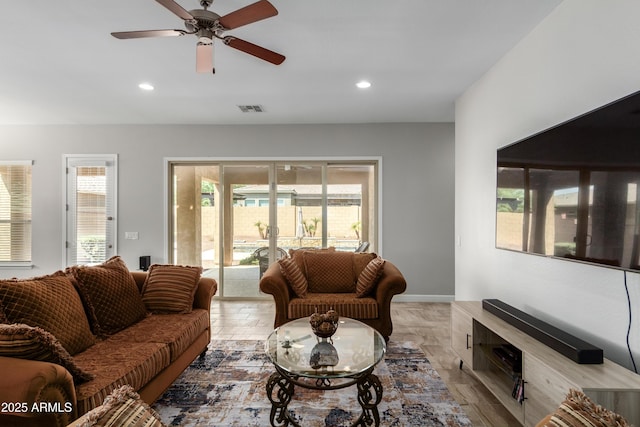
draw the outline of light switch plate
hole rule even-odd
[[[138,238],[138,232],[125,232],[125,239],[130,240],[137,240]]]

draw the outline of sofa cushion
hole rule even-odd
[[[364,269],[373,259],[377,258],[378,255],[374,253],[354,253],[353,260],[354,275],[357,279]]]
[[[119,331],[141,320],[148,314],[137,286],[123,260],[118,256],[114,256],[100,265],[94,266],[76,266],[70,267],[66,270],[76,279],[76,285],[85,304],[95,333],[101,336],[107,336]]]
[[[355,293],[314,293],[308,292],[306,298],[294,298],[289,302],[288,311],[288,319],[294,319],[307,317],[316,312],[323,313],[331,309],[335,310],[340,317],[348,317],[356,319],[376,319],[379,317],[378,312],[378,305],[376,300],[370,297],[358,298]]]
[[[170,364],[170,350],[166,344],[158,343],[115,342],[108,339],[97,343],[83,352],[78,354],[74,358],[77,365],[86,372],[94,375],[94,379],[77,386],[76,391],[78,416],[102,404],[106,397],[117,388],[127,384],[138,390],[144,386],[160,372]]]
[[[202,267],[190,266],[166,265],[153,264],[149,269],[142,291],[142,300],[148,311],[155,313],[188,313],[192,311],[194,297],[199,280],[202,273]]]
[[[630,425],[622,416],[599,405],[594,402],[582,392],[572,388],[564,400],[559,407],[548,419],[544,425],[546,427],[630,427]]]
[[[306,278],[295,261],[291,258],[283,258],[278,260],[281,272],[296,295],[301,298],[305,297],[307,293],[308,283]]]
[[[90,411],[75,421],[74,425],[78,427],[92,427],[96,426],[105,427],[162,427],[166,425],[161,422],[159,415],[145,402],[140,397],[131,386],[125,385],[114,390],[104,401],[102,405]]]
[[[355,292],[355,278],[353,270],[353,253],[336,251],[335,252],[313,251],[308,251],[304,253],[304,260],[309,292],[318,293],[350,293]]]
[[[356,284],[356,295],[360,298],[368,295],[372,293],[376,286],[382,273],[385,261],[380,257],[376,257],[370,261],[360,274],[358,277]]]
[[[81,300],[69,277],[59,270],[55,274],[28,279],[20,279],[0,280],[0,317],[4,317],[3,323],[20,323],[35,327],[39,327],[52,334],[72,356],[95,343],[95,338],[91,331]]]
[[[308,247],[304,248],[294,249],[289,249],[288,254],[289,252],[289,257],[293,259],[296,263],[306,278],[306,271],[305,267],[304,254],[308,252],[318,253],[329,252],[334,252],[336,251],[335,247],[321,248],[313,248]]]
[[[62,366],[69,371],[73,377],[75,383],[79,383],[90,380],[94,377],[90,374],[85,372],[76,365],[74,359],[52,334],[38,327],[33,327],[23,324],[0,324],[0,356],[11,357],[30,360],[43,361],[54,363]]]
[[[171,362],[175,361],[209,326],[209,312],[204,309],[194,309],[191,313],[183,314],[157,314],[151,315],[134,325],[109,337],[108,341],[115,343],[119,346],[125,345],[128,342],[151,342],[167,344],[170,350],[171,358]]]

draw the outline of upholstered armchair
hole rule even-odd
[[[315,312],[325,312],[330,309],[336,310],[340,316],[356,319],[376,329],[387,341],[393,330],[390,308],[392,297],[406,290],[406,281],[396,266],[387,260],[383,260],[375,254],[319,250],[292,251],[291,257],[278,260],[270,265],[260,281],[260,290],[273,296],[276,310],[274,327],[278,327],[291,320],[309,316]]]

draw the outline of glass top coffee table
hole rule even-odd
[[[294,386],[318,390],[335,390],[357,385],[358,395],[358,402],[362,408],[362,413],[352,426],[379,426],[380,421],[377,406],[382,398],[383,389],[378,377],[371,372],[384,356],[386,349],[385,340],[376,330],[361,322],[348,318],[340,318],[337,330],[331,338],[319,338],[312,332],[308,317],[286,323],[272,332],[265,343],[265,350],[277,371],[270,376],[266,386],[267,394],[272,404],[270,420],[272,426],[300,426],[291,416],[287,409],[294,393]]]

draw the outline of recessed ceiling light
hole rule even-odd
[[[149,83],[141,83],[137,86],[141,89],[146,91],[150,91],[154,90],[154,86]]]
[[[364,80],[357,83],[356,84],[357,87],[361,89],[365,89],[370,87],[371,85],[372,84],[368,81],[367,81]]]

